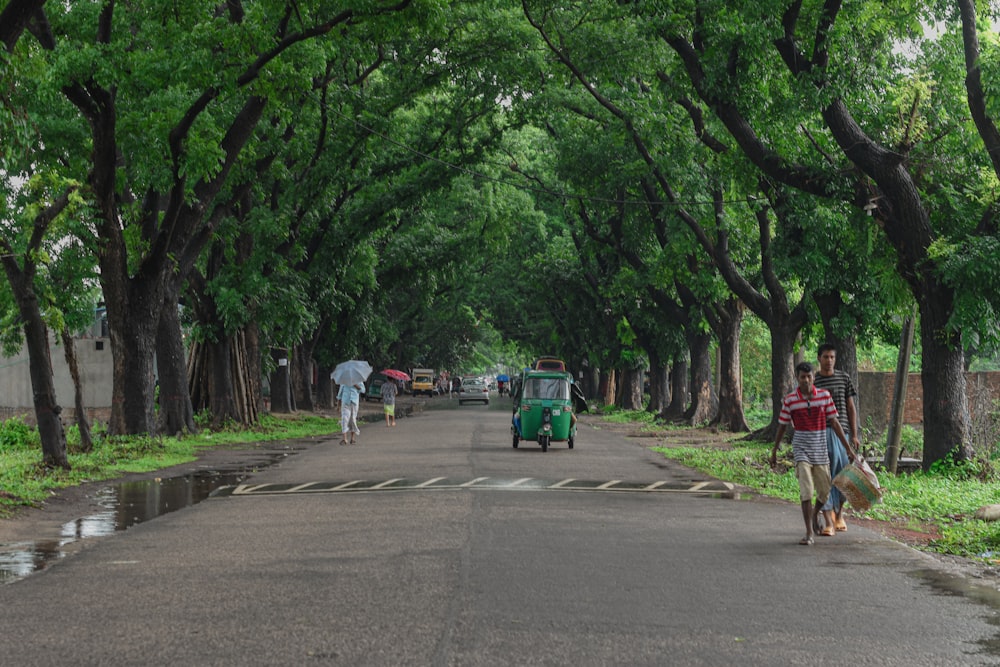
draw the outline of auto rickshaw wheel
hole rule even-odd
[[[518,448],[519,442],[519,438],[516,434],[514,435],[513,436],[513,448]]]
[[[574,437],[570,436],[568,440],[568,448],[573,450],[574,446]]]
[[[538,441],[541,447],[543,452],[547,452],[549,444],[549,436],[539,436]]]

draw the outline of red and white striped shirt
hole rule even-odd
[[[779,424],[792,424],[794,431],[792,439],[793,455],[796,462],[803,461],[816,465],[830,464],[826,441],[827,420],[831,417],[837,418],[838,413],[831,395],[828,391],[813,386],[811,395],[805,397],[798,388],[784,397],[779,418]]]

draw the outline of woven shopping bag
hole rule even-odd
[[[854,462],[844,467],[838,475],[833,479],[833,485],[842,492],[853,508],[859,511],[867,510],[874,504],[881,500],[882,491],[874,472],[868,464],[862,457],[858,456]]]

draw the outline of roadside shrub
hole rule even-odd
[[[0,423],[0,448],[7,450],[23,450],[40,448],[40,439],[36,429],[28,425],[19,417],[13,417]]]
[[[769,405],[761,403],[753,406],[745,407],[744,411],[747,422],[752,432],[753,431],[764,428],[769,424],[772,416],[771,408]]]

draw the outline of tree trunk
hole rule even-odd
[[[260,342],[260,334],[259,327],[256,322],[252,321],[244,326],[241,337],[243,365],[246,369],[245,376],[239,380],[246,385],[247,400],[251,402],[255,422],[264,411],[263,394],[263,360]]]
[[[60,418],[61,408],[57,403],[49,354],[48,335],[47,329],[39,316],[31,321],[26,321],[24,327],[29,355],[29,371],[31,379],[34,409],[43,453],[43,464],[49,468],[59,467],[68,470],[70,466],[67,456],[67,449],[64,429]]]
[[[922,354],[921,382],[923,391],[924,445],[922,461],[924,470],[929,470],[934,463],[954,454],[955,460],[969,460],[973,454],[969,445],[971,428],[964,370],[964,357],[961,342],[961,334],[949,329],[948,322],[951,309],[950,299],[943,298],[936,290],[928,288],[920,304],[920,323]]]
[[[228,421],[248,425],[254,422],[249,415],[239,409],[234,377],[241,377],[243,370],[238,358],[233,336],[221,336],[220,340],[208,343],[210,366],[208,374],[210,378],[210,397],[208,402],[213,418],[213,427],[219,428]]]
[[[622,380],[621,393],[621,407],[626,410],[641,410],[643,407],[643,389],[644,371],[641,367],[637,369],[627,369],[621,373]]]
[[[796,337],[798,333],[798,327],[793,327],[790,331],[788,326],[770,326],[771,342],[771,366],[772,372],[771,379],[772,413],[771,421],[768,425],[752,434],[752,438],[767,441],[772,441],[776,433],[778,420],[784,395],[793,389],[796,385],[794,369],[794,346]]]
[[[318,342],[317,338],[313,338],[294,347],[291,357],[291,388],[296,409],[311,411],[315,409],[312,387],[313,369],[313,353]]]
[[[689,365],[686,357],[676,358],[671,368],[669,376],[671,387],[671,400],[665,412],[660,415],[665,420],[675,421],[683,418],[687,400],[690,394],[689,389],[690,384]]]
[[[271,412],[275,414],[287,414],[293,412],[293,406],[290,388],[290,377],[288,355],[286,348],[271,348],[271,354],[275,364],[275,369],[270,376]]]
[[[660,363],[651,363],[650,372],[650,400],[646,410],[657,415],[662,414],[669,404],[670,396],[669,373],[669,367]],[[651,361],[653,357],[651,354]]]
[[[15,45],[35,14],[43,8],[46,0],[8,0],[0,11],[0,40],[8,52],[13,52]]]
[[[683,414],[684,421],[691,425],[699,425],[711,422],[715,417],[718,411],[718,398],[715,393],[712,384],[712,372],[711,337],[708,333],[698,332],[688,336],[691,358],[691,381],[690,388],[691,402],[688,410]]]
[[[589,366],[584,368],[584,393],[587,398],[592,398],[600,395],[600,370],[595,367]]]
[[[110,286],[104,279],[102,266],[102,284],[106,298],[109,331],[113,360],[113,387],[109,432],[114,435],[156,434],[154,403],[155,386],[154,371],[155,342],[162,304],[162,291],[155,289],[144,289],[135,284]]]
[[[177,294],[166,294],[156,337],[157,351],[156,358],[159,380],[159,401],[160,411],[158,423],[159,432],[166,435],[174,435],[197,432],[189,388],[186,358],[178,310]]]
[[[68,461],[65,434],[60,417],[61,409],[56,399],[49,349],[48,332],[40,313],[33,290],[28,291],[17,297],[21,316],[24,322],[23,326],[29,357],[29,371],[32,388],[34,410],[41,442],[44,467],[51,468],[71,469]]]
[[[64,328],[60,333],[64,351],[64,355],[74,387],[75,420],[80,436],[80,451],[84,453],[92,452],[93,441],[84,403],[77,357],[75,353],[75,340],[68,329]]]
[[[246,426],[252,426],[258,422],[261,409],[259,380],[253,383],[253,377],[259,378],[259,365],[252,364],[247,342],[249,337],[246,330],[240,330],[235,335],[224,337],[218,341],[201,342],[193,345],[190,354],[189,371],[192,403],[196,410],[210,410],[213,428],[218,428],[230,421]]]
[[[67,454],[65,434],[60,417],[61,409],[56,399],[51,363],[48,331],[42,316],[34,286],[34,265],[28,260],[24,261],[26,267],[23,271],[10,250],[5,244],[5,253],[0,259],[15,299],[22,324],[29,358],[29,375],[32,389],[33,405],[42,448],[43,465],[48,468],[70,469]]]
[[[603,403],[604,405],[611,406],[616,405],[616,392],[617,374],[614,368],[606,370],[602,370],[601,375],[602,375],[600,385]]]
[[[316,406],[320,409],[333,409],[335,405],[335,393],[333,389],[334,383],[330,376],[333,368],[323,365],[318,365],[317,373],[318,375],[316,395]]]
[[[740,337],[740,331],[744,310],[742,302],[737,299],[729,299],[719,310],[722,317],[718,318],[718,326],[714,327],[719,345],[719,403],[717,416],[713,423],[730,432],[744,432],[749,431],[743,406]]]

